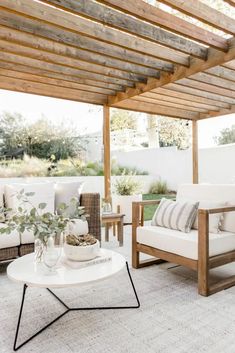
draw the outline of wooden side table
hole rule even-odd
[[[102,222],[105,226],[105,241],[109,241],[109,228],[111,224],[114,228],[115,230],[115,226],[117,223],[117,239],[119,242],[119,246],[123,246],[123,219],[125,215],[120,213],[112,213],[108,214],[102,214]],[[114,234],[115,236],[115,231]]]

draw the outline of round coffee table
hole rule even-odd
[[[81,310],[129,309],[135,309],[140,307],[140,304],[134,284],[130,273],[128,264],[122,255],[111,250],[101,249],[99,254],[102,256],[111,258],[111,260],[106,262],[91,265],[78,269],[69,267],[65,263],[61,262],[54,275],[48,275],[46,271],[39,270],[38,265],[34,263],[34,254],[29,254],[21,257],[13,261],[7,268],[7,274],[10,280],[23,284],[23,292],[19,315],[13,348],[16,351],[27,343],[70,311]],[[81,307],[71,308],[58,297],[50,288],[64,288],[74,286],[78,286],[102,280],[116,274],[124,268],[126,266],[127,271],[136,300],[137,304],[132,306],[92,307]],[[29,286],[46,288],[64,307],[65,311],[48,324],[22,343],[17,346],[17,341],[24,303],[26,291]]]

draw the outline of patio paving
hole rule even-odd
[[[234,331],[235,325],[235,287],[206,298],[197,295],[197,285],[195,276],[193,272],[182,267],[171,268],[171,263],[131,271],[141,303],[140,309],[123,311],[107,311],[71,313],[56,323],[19,351],[23,353],[79,353],[164,353],[199,353],[203,352],[212,353],[222,352],[231,353],[235,351]],[[96,284],[75,288],[57,290],[61,297],[70,305],[105,305],[132,304],[134,300],[125,270],[116,276]],[[6,264],[0,264],[0,271],[0,332],[0,353],[11,353],[22,290],[22,286],[9,281],[6,275]],[[62,311],[62,307],[45,290],[30,288],[23,315],[23,325],[20,335],[22,341]],[[124,248],[119,248],[118,243],[111,234],[109,243],[103,242],[103,246],[120,252],[129,259],[130,252],[130,227],[125,227]],[[235,272],[234,265],[230,265],[221,270],[217,270],[215,275],[220,275],[224,272]]]

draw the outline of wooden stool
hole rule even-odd
[[[103,214],[102,217],[102,222],[105,226],[105,241],[109,241],[109,230],[110,224],[113,228],[113,233],[115,237],[116,234],[116,224],[117,226],[117,239],[119,242],[119,246],[123,246],[123,222],[124,214],[118,213],[112,213],[108,214]]]

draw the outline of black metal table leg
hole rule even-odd
[[[48,324],[38,331],[33,335],[22,343],[17,346],[17,342],[19,331],[21,320],[23,309],[25,299],[26,291],[28,287],[26,284],[24,284],[22,298],[19,315],[17,325],[15,336],[13,349],[16,351],[26,344],[58,320],[65,315],[70,311],[95,310],[126,309],[136,309],[140,307],[140,303],[130,272],[128,264],[128,262],[126,262],[126,267],[129,278],[132,288],[134,292],[135,298],[137,302],[137,305],[127,306],[115,306],[93,307],[84,307],[70,308],[52,291],[48,288],[47,289],[65,308],[66,309],[63,313],[58,316]]]

